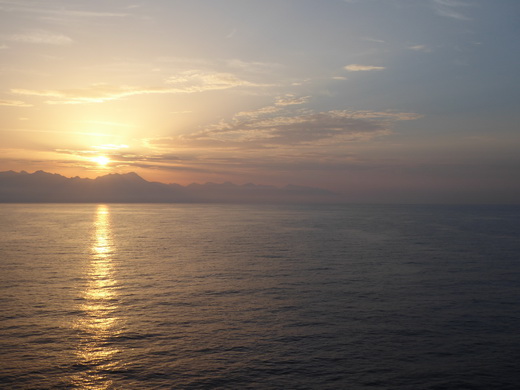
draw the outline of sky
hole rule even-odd
[[[520,22],[519,0],[295,0],[0,0],[0,171],[42,170],[67,176],[96,177],[105,174],[135,172],[147,180],[181,184],[213,182],[253,183],[281,186],[288,184],[320,187],[338,192],[353,202],[419,202],[518,203],[520,198]]]

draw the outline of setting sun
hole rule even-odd
[[[104,156],[99,156],[91,158],[92,161],[100,165],[101,166],[105,166],[111,162],[111,161],[108,157]]]

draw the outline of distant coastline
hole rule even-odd
[[[232,183],[219,183],[192,184],[185,186],[178,184],[168,184],[147,181],[134,172],[123,174],[109,174],[92,179],[76,177],[70,178],[57,174],[45,172],[40,170],[33,173],[9,171],[0,172],[0,203],[185,203],[320,203],[343,202],[341,195],[324,189],[309,187],[290,185],[281,188],[273,186],[252,184],[237,185]]]

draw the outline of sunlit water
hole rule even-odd
[[[254,206],[208,205],[0,205],[0,387],[10,389],[64,388],[107,389],[221,388],[238,389],[517,389],[520,382],[520,207],[378,206]]]

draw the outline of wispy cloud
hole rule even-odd
[[[14,100],[4,100],[0,99],[0,106],[22,107],[32,107],[32,105],[22,101]]]
[[[377,71],[386,69],[385,67],[381,66],[364,65],[356,64],[351,64],[346,66],[345,65],[344,69],[350,72],[363,71]]]
[[[266,85],[258,84],[241,79],[230,73],[224,73],[208,72],[196,70],[192,70],[188,71],[185,71],[169,78],[166,81],[173,91],[187,93],[199,92],[211,90],[215,90],[228,89],[236,87],[251,87],[268,86]]]
[[[298,97],[293,94],[287,94],[287,95],[280,97],[279,96],[276,100],[275,105],[280,106],[299,105],[304,104],[308,102],[310,98],[310,96],[308,96]]]
[[[364,41],[376,43],[382,44],[386,43],[385,41],[380,39],[369,37],[365,37],[361,39],[365,40]]]
[[[46,17],[50,17],[55,19],[62,18],[64,19],[74,17],[82,18],[89,17],[124,17],[129,15],[123,12],[99,12],[80,10],[76,10],[68,8],[58,7],[53,8],[52,4],[46,3],[45,4],[32,1],[16,0],[0,0],[0,10],[4,12],[22,12],[22,13],[38,15]]]
[[[339,110],[317,112],[289,106],[267,106],[254,111],[237,113],[231,120],[219,122],[202,130],[184,135],[149,139],[145,140],[155,158],[155,162],[179,169],[183,167],[201,169],[216,173],[248,174],[253,171],[272,170],[277,171],[334,171],[354,168],[360,164],[366,166],[366,163],[360,163],[354,152],[354,144],[369,141],[379,137],[390,135],[397,122],[417,119],[421,116],[415,113]],[[190,152],[191,160],[175,161],[169,159],[168,154]],[[145,167],[150,168],[151,159],[141,163]],[[162,165],[156,169],[163,169]]]
[[[165,146],[172,145],[193,148],[231,148],[260,149],[286,147],[294,148],[301,147],[324,147],[332,145],[337,146],[346,142],[368,140],[378,136],[390,134],[392,127],[396,122],[417,119],[420,115],[409,113],[339,110],[316,112],[304,109],[288,110],[273,106],[268,106],[255,111],[237,113],[230,121],[222,121],[197,132],[172,138],[162,138],[149,141],[152,146]]]
[[[274,105],[272,106],[268,106],[260,108],[255,110],[238,112],[238,113],[234,115],[233,120],[237,121],[238,120],[246,120],[246,121],[255,119],[271,115],[278,113],[283,109]]]
[[[165,91],[160,89],[149,89],[126,86],[115,86],[107,84],[95,84],[86,88],[62,90],[38,90],[22,89],[16,88],[11,90],[12,93],[23,95],[53,98],[45,102],[52,104],[68,104],[97,103],[112,100],[134,95],[150,93],[160,93]]]
[[[10,91],[13,93],[24,95],[45,97],[52,98],[46,102],[50,104],[68,104],[97,103],[124,98],[136,95],[151,94],[162,94],[191,93],[229,89],[239,87],[259,87],[267,85],[250,82],[239,78],[229,73],[213,73],[197,71],[192,70],[180,73],[167,79],[165,85],[156,87],[124,86],[118,86],[102,83],[92,85],[86,88],[59,90],[35,90],[15,88]]]
[[[281,64],[275,63],[266,62],[250,61],[246,61],[236,58],[224,60],[224,65],[230,68],[239,70],[259,73],[263,73],[270,72],[274,70],[283,67]]]
[[[467,7],[471,5],[468,2],[460,0],[433,0],[433,6],[435,10],[439,15],[459,20],[469,20],[471,19],[459,11],[461,7]]]
[[[17,132],[15,133],[24,132],[32,133],[51,134],[57,134],[72,135],[70,134],[78,135],[82,135],[100,137],[113,137],[113,135],[93,132],[84,132],[74,131],[66,130],[68,131],[56,130],[44,130],[24,128],[18,128],[16,129],[3,129],[0,131],[7,132]]]
[[[47,31],[39,30],[37,31],[30,31],[26,32],[3,35],[0,37],[6,41],[33,44],[60,45],[70,45],[73,41],[71,38],[62,34]]]
[[[155,60],[159,66],[173,66],[178,69],[183,69],[186,71],[196,68],[199,72],[203,70],[207,72],[215,71],[215,69],[226,70],[230,72],[251,73],[263,74],[272,72],[277,69],[284,68],[282,64],[271,62],[247,61],[238,58],[218,59],[211,59],[211,60],[198,57],[163,56],[162,56],[155,58]]]
[[[413,46],[408,46],[408,49],[411,50],[416,51],[429,52],[433,51],[430,48],[425,45],[411,45]]]

